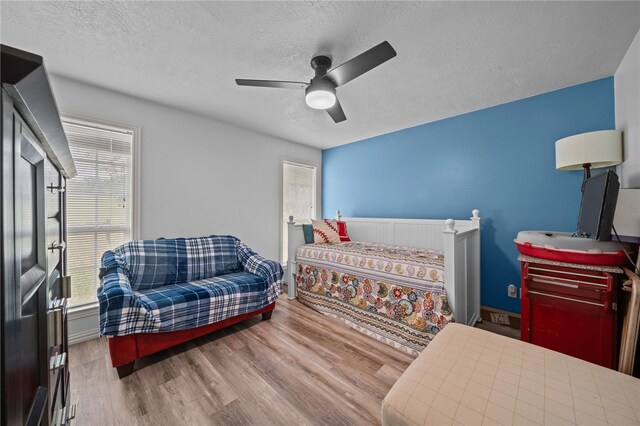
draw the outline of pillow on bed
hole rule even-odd
[[[326,244],[341,243],[340,236],[338,230],[337,220],[331,220],[325,219],[323,220],[312,220],[314,239],[314,243],[328,243]]]
[[[341,242],[349,242],[351,241],[348,234],[347,229],[347,225],[345,221],[337,221],[339,237]]]
[[[306,244],[310,244],[314,243],[314,239],[313,226],[312,224],[303,224],[302,226],[305,242]]]

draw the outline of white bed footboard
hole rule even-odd
[[[453,309],[455,322],[472,325],[480,318],[480,218],[478,210],[473,210],[470,220],[455,220],[364,218],[340,217],[340,211],[336,216],[347,222],[349,236],[351,240],[417,247],[444,251],[445,275],[444,281],[450,303]],[[288,228],[288,262],[286,278],[289,299],[294,299],[296,295],[295,273],[296,269],[295,256],[298,248],[305,244],[302,225],[294,222],[293,217],[289,217]]]

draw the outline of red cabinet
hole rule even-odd
[[[528,342],[610,368],[617,368],[617,279],[622,270],[616,267],[602,267],[562,263],[522,256],[521,340]]]

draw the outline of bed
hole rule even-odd
[[[325,314],[343,319],[350,327],[417,357],[435,335],[450,321],[471,325],[480,319],[480,218],[478,210],[473,210],[470,220],[399,219],[342,217],[337,211],[336,219],[346,221],[351,242],[332,244],[305,244],[302,226],[289,217],[288,228],[288,264],[286,278],[289,299],[297,298],[302,303]]]

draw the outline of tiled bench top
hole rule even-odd
[[[640,380],[588,362],[530,344],[464,325],[452,323],[446,326],[403,374],[382,402],[382,425],[479,425],[483,424],[527,425],[531,424],[566,425],[576,424],[595,425],[629,425],[640,424]]]

